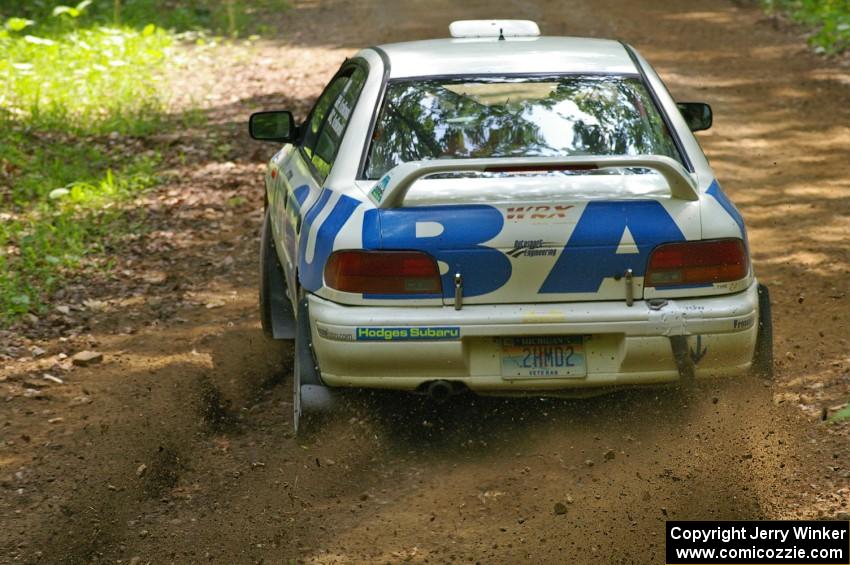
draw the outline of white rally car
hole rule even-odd
[[[328,400],[334,387],[366,387],[415,391],[441,398],[467,390],[482,394],[560,395],[619,385],[657,384],[706,377],[772,372],[772,334],[768,293],[754,278],[743,218],[721,189],[692,131],[709,128],[713,119],[708,104],[675,102],[651,66],[630,45],[610,40],[541,36],[534,21],[454,21],[450,38],[365,48],[343,63],[303,124],[296,125],[289,111],[261,112],[250,116],[251,136],[285,145],[270,161],[265,179],[267,204],[262,240],[260,304],[264,331],[276,338],[295,339],[294,404],[296,427],[301,413]]]

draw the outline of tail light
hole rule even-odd
[[[645,280],[645,286],[656,287],[682,285],[705,284],[734,281],[745,278],[749,270],[749,263],[742,239],[724,239],[692,242],[663,244],[655,248],[651,254]]]
[[[327,261],[324,272],[325,284],[331,288],[344,292],[368,294],[410,295],[442,294],[441,280],[438,266],[434,258],[425,253],[404,251],[371,251],[341,250],[333,253]]]

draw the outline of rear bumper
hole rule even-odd
[[[308,297],[313,349],[324,382],[330,386],[362,387],[412,390],[429,381],[440,379],[461,381],[475,392],[501,394],[620,385],[636,385],[672,382],[681,378],[670,347],[670,336],[686,336],[697,378],[743,374],[750,368],[757,335],[758,301],[756,281],[746,291],[732,295],[684,300],[670,300],[660,308],[652,308],[647,301],[636,301],[631,308],[620,302],[603,302],[509,305],[470,305],[457,312],[451,307],[357,307],[340,305],[315,296]],[[562,377],[507,379],[501,376],[501,338],[508,336],[547,336],[552,335],[583,335],[588,373],[583,377]]]

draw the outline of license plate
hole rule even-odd
[[[502,338],[501,359],[501,370],[503,378],[579,378],[587,376],[587,369],[582,336],[530,336],[528,337],[514,337]]]

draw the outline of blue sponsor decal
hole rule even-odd
[[[592,202],[588,203],[567,244],[540,289],[538,293],[559,293],[598,292],[605,278],[623,275],[627,269],[632,269],[634,276],[643,276],[650,253],[654,247],[662,243],[682,241],[686,238],[664,207],[658,201],[621,201],[617,202]],[[617,254],[620,240],[627,226],[632,234],[638,253]]]
[[[289,199],[287,206],[287,212],[291,220],[286,223],[286,233],[289,241],[294,241],[295,234],[300,230],[302,220],[301,209],[309,194],[309,186],[305,184],[295,188],[292,192],[292,198]]]
[[[332,252],[335,239],[344,224],[360,204],[358,200],[342,195],[337,201],[330,213],[318,228],[313,225],[319,215],[328,204],[332,193],[326,188],[321,194],[318,200],[309,210],[304,218],[304,223],[299,242],[299,277],[304,288],[309,291],[315,291],[323,286],[323,271],[328,258]],[[311,233],[316,230],[314,251],[312,261],[307,262],[307,244]]]
[[[460,327],[434,327],[426,326],[424,327],[357,327],[355,335],[357,341],[448,341],[460,339]]]
[[[503,229],[504,221],[502,213],[494,207],[485,205],[473,205],[459,206],[447,205],[409,208],[368,210],[364,215],[363,244],[365,249],[408,250],[419,250],[429,253],[439,261],[448,264],[449,269],[442,277],[443,296],[448,298],[454,295],[454,273],[461,272],[463,276],[463,296],[477,296],[493,292],[502,286],[510,279],[512,268],[510,260],[500,251],[481,244],[494,238]],[[417,224],[438,224],[441,229],[436,235],[417,235]],[[363,295],[367,298],[378,298],[377,296]],[[406,298],[402,295],[392,298]]]
[[[298,187],[293,190],[293,195],[298,204],[299,208],[304,202],[309,194],[309,186],[305,184]]]
[[[512,273],[511,262],[502,251],[481,245],[497,236],[504,226],[504,217],[497,208],[485,205],[441,206],[367,211],[364,217],[363,244],[366,249],[423,250],[450,267],[442,277],[443,297],[452,298],[454,273],[461,272],[464,280],[464,296],[477,296],[493,292],[508,282]],[[598,292],[604,279],[621,275],[629,268],[637,276],[643,276],[649,255],[653,248],[661,243],[685,241],[684,235],[660,202],[649,201],[590,202],[586,207],[569,240],[540,289],[540,293]],[[628,227],[637,248],[637,253],[617,254],[620,240]],[[435,235],[417,234],[417,223],[436,224],[443,228]],[[363,295],[367,298],[390,298],[382,296]]]
[[[746,231],[743,218],[738,210],[722,190],[718,182],[714,180],[706,192],[706,193],[710,195],[717,201],[736,223],[741,232],[741,236],[747,246]]]

